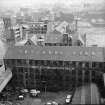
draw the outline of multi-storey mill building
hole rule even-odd
[[[8,49],[5,55],[4,60],[5,68],[10,68],[13,74],[12,83],[16,86],[27,88],[32,88],[43,89],[46,87],[48,91],[49,90],[57,90],[61,89],[62,90],[66,90],[71,89],[75,87],[80,86],[86,83],[96,82],[97,83],[102,83],[103,86],[103,76],[105,68],[105,48],[99,47],[89,47],[81,46],[81,42],[75,45],[73,44],[74,40],[66,34],[64,34],[61,39],[63,39],[62,42],[58,42],[59,37],[54,38],[58,41],[54,41],[59,43],[53,43],[53,41],[42,46],[16,46],[9,48]]]
[[[15,85],[16,86],[18,86],[26,88],[32,88],[43,89],[45,85],[47,88],[47,90],[53,90],[62,89],[66,89],[64,90],[70,89],[76,86],[79,86],[85,83],[95,82],[99,83],[98,82],[103,83],[103,77],[102,77],[105,71],[105,49],[100,47],[90,47],[72,46],[16,46],[9,48],[4,58],[4,63],[6,68],[10,68],[13,74],[12,81]]]

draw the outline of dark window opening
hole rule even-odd
[[[34,74],[34,69],[30,68],[30,73],[33,74]]]
[[[46,69],[42,69],[41,72],[42,75],[46,75]]]
[[[78,62],[78,67],[82,68],[82,62]]]
[[[41,63],[40,60],[36,60],[35,63],[36,66],[41,66],[40,63]]]
[[[89,71],[86,70],[85,73],[85,75],[89,75]]]
[[[28,80],[26,80],[26,86],[28,86]]]
[[[85,67],[89,68],[89,62],[86,62],[85,65]]]
[[[53,67],[57,67],[57,61],[53,61],[52,64]]]
[[[29,60],[29,64],[32,66],[34,66],[34,60]]]
[[[34,80],[34,74],[30,74],[30,79],[33,80]]]
[[[28,73],[25,73],[25,78],[28,79]]]
[[[22,65],[22,60],[21,59],[17,59],[17,65]]]
[[[40,74],[40,70],[39,69],[35,69],[35,74]]]
[[[27,73],[28,73],[28,69],[26,68],[24,68],[24,72]]]
[[[40,61],[41,65],[41,66],[45,66],[45,61],[43,60]]]
[[[81,76],[82,75],[82,71],[80,70],[78,70],[78,75]]]
[[[6,65],[10,65],[10,63],[11,65],[10,60],[6,60]]]
[[[72,62],[72,66],[75,67],[76,67],[76,62]]]
[[[23,81],[23,75],[21,74],[18,75],[19,81]]]
[[[15,59],[11,59],[11,62],[14,67],[16,64],[16,60]]]
[[[94,77],[96,73],[94,72],[96,71],[92,71],[92,77]]]
[[[40,74],[36,73],[38,74],[35,74],[35,78],[36,80],[40,79]]]
[[[92,62],[92,68],[95,68],[96,66],[96,62]]]
[[[26,59],[22,59],[22,63],[23,65],[27,65]]]
[[[99,68],[102,69],[103,67],[103,63],[101,61],[99,64]]]
[[[63,61],[59,61],[58,63],[58,67],[62,67],[63,65]]]
[[[64,62],[64,67],[69,67],[69,62],[67,61]]]
[[[23,73],[23,68],[19,67],[18,70],[19,73]]]
[[[72,70],[72,75],[76,75],[76,71],[74,70]]]

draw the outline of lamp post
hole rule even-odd
[[[45,98],[46,101],[46,92],[47,88],[46,81],[42,81],[42,83],[44,84],[44,88]]]

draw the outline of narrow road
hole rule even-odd
[[[72,100],[72,104],[100,104],[100,98],[97,86],[94,84],[89,84],[91,85],[88,84],[86,85],[76,89],[74,96]]]

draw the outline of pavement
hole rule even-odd
[[[77,88],[74,95],[72,100],[72,104],[79,104],[81,101],[81,88]]]
[[[97,87],[94,85],[92,85],[91,88],[91,104],[99,104],[100,101],[99,94],[97,91],[98,91]]]
[[[94,84],[88,85],[90,84],[77,88],[74,94],[74,96],[72,100],[72,104],[100,104],[100,97],[97,86]]]

